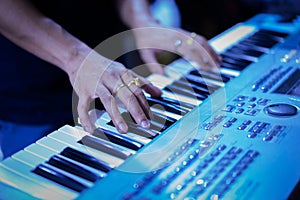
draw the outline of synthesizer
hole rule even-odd
[[[209,42],[223,58],[220,73],[207,72],[195,69],[195,64],[180,58],[166,67],[167,76],[151,75],[147,79],[163,90],[163,97],[158,99],[147,97],[154,114],[150,129],[144,129],[132,123],[130,116],[124,109],[122,114],[129,125],[130,132],[126,134],[118,134],[107,114],[103,111],[93,110],[91,114],[98,129],[92,134],[85,133],[78,125],[74,127],[66,125],[4,160],[0,164],[0,199],[155,199],[292,199],[299,196],[300,161],[296,153],[300,152],[299,140],[300,118],[299,114],[300,100],[300,18],[296,17],[289,22],[281,23],[281,15],[259,14],[245,22],[236,25],[212,39]]]

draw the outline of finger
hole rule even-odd
[[[126,84],[129,90],[134,94],[136,98],[139,102],[141,106],[141,107],[148,118],[150,117],[151,113],[151,111],[147,100],[141,88],[144,83],[142,82],[141,77],[140,77],[136,75],[134,77],[133,73],[127,73],[122,76],[123,81],[127,83],[128,84]]]
[[[203,45],[206,50],[208,50],[209,55],[211,55],[214,61],[218,66],[219,68],[220,66],[220,64],[222,60],[222,57],[210,46],[208,42],[204,42],[206,43]]]
[[[123,82],[129,87],[125,88],[118,93],[118,96],[123,103],[131,114],[134,119],[136,123],[143,127],[148,128],[150,127],[150,124],[148,120],[147,116],[151,115],[150,112],[150,108],[141,89],[137,87],[132,82],[135,77],[134,78],[130,72],[125,74],[122,77]],[[133,91],[130,90],[131,87]]]
[[[102,86],[97,89],[97,94],[104,107],[106,111],[109,115],[119,133],[125,133],[128,131],[128,127],[126,123],[122,117],[118,109],[118,107],[114,97],[113,97],[111,93],[108,89],[103,86]],[[121,87],[120,91],[120,93],[122,89]]]
[[[149,68],[149,69],[152,73],[156,73],[160,74],[165,75],[165,72],[163,68],[158,62],[156,58],[156,56],[154,50],[144,49],[143,49],[139,51],[141,57],[144,62]]]
[[[139,77],[141,84],[141,88],[144,90],[153,97],[160,97],[162,94],[162,90],[157,87],[156,87],[150,82],[144,78],[140,76],[133,72],[133,74],[135,77]]]
[[[84,97],[79,97],[78,105],[77,108],[78,114],[80,121],[81,124],[85,131],[92,133],[93,132],[95,128],[94,124],[92,124],[88,113],[91,101],[88,98]]]

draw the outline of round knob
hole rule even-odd
[[[268,115],[275,116],[292,116],[297,114],[298,109],[294,106],[289,104],[282,103],[278,103],[276,104],[272,104],[266,107],[265,106],[265,111]]]

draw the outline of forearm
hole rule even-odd
[[[150,6],[148,0],[118,0],[117,3],[118,3],[118,7],[122,21],[129,27],[132,28],[137,28],[146,27],[157,26],[158,24],[156,20],[153,17],[150,10]]]
[[[73,73],[76,67],[84,58],[90,50],[90,48],[67,32],[59,25],[39,12],[28,0],[0,0],[0,32],[6,37],[16,44],[28,51],[41,58],[59,67],[68,73]]]

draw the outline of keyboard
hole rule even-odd
[[[195,64],[183,58],[175,61],[166,67],[167,76],[153,74],[146,78],[163,90],[162,98],[146,97],[154,114],[150,129],[145,129],[136,125],[127,111],[122,109],[122,114],[129,126],[129,134],[118,134],[109,117],[105,111],[92,110],[90,114],[98,128],[93,134],[88,134],[79,126],[66,125],[35,142],[0,163],[1,198],[34,199],[175,199],[291,199],[297,194],[300,173],[300,160],[296,158],[300,148],[298,144],[300,123],[299,109],[300,105],[300,61],[299,44],[300,18],[296,16],[291,23],[280,23],[281,15],[259,14],[244,22],[236,25],[208,41],[223,58],[220,73],[216,73],[197,70]]]

